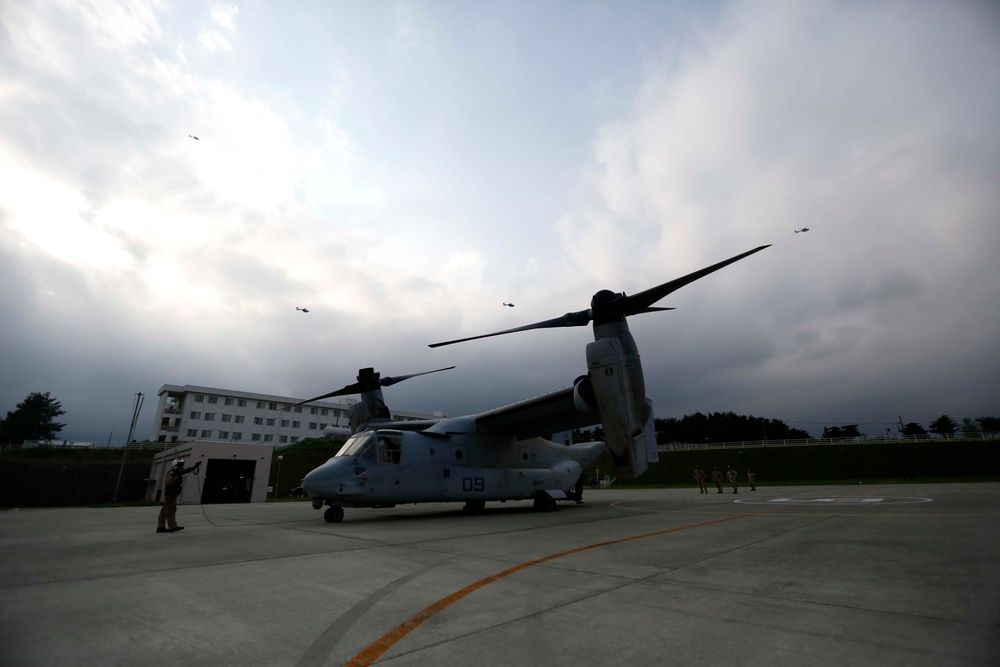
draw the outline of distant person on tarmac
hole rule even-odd
[[[700,493],[707,493],[706,482],[705,483],[706,476],[704,471],[700,467],[700,465],[696,465],[693,475],[694,479],[697,481],[699,487]]]
[[[727,477],[733,489],[732,493],[738,493],[737,486],[737,482],[738,474],[730,465],[727,470]]]
[[[718,490],[718,493],[723,493],[722,485],[723,479],[722,473],[718,469],[717,467],[713,467],[713,470],[711,474],[712,479]]]
[[[166,475],[164,487],[164,502],[159,513],[156,533],[171,533],[181,531],[184,527],[179,527],[176,522],[177,500],[182,490],[183,476],[193,471],[199,471],[201,463],[200,461],[193,466],[185,468],[183,459],[175,459]]]
[[[756,475],[750,468],[747,471],[748,482],[751,488],[750,491],[756,491]]]

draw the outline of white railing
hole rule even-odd
[[[908,442],[966,440],[974,439],[991,440],[1000,439],[1000,433],[981,432],[969,434],[939,434],[905,435],[867,436],[840,438],[775,439],[762,440],[695,443],[675,442],[658,445],[658,452],[693,450],[739,448],[830,445],[835,444],[863,444],[897,442]]]

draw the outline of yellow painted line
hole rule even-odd
[[[431,617],[479,589],[489,584],[533,566],[567,556],[598,548],[696,528],[704,527],[753,516],[757,516],[782,510],[792,506],[782,506],[759,512],[736,515],[714,520],[603,542],[576,548],[520,564],[475,582],[430,605],[383,635],[348,661],[344,667],[368,667],[393,646]]]

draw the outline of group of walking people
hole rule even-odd
[[[699,493],[708,493],[706,482],[706,472],[697,464],[693,476],[699,486]],[[717,493],[723,493],[723,474],[717,467],[713,467],[711,474],[711,478],[717,489]],[[738,473],[729,465],[725,476],[728,480],[732,488],[732,493],[738,493]],[[756,491],[756,475],[751,469],[747,469],[747,480],[750,486],[750,491]]]

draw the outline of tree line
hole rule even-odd
[[[733,412],[715,412],[707,414],[698,412],[679,418],[654,419],[657,442],[664,445],[673,442],[693,443],[808,439],[812,437],[808,431],[791,427],[784,421],[777,419],[740,415]],[[898,427],[899,433],[906,436],[917,436],[932,433],[940,435],[960,434],[973,437],[984,432],[1000,433],[1000,418],[994,417],[964,418],[960,424],[947,415],[943,415],[929,424],[929,431],[915,421]],[[857,424],[824,426],[822,438],[837,438],[864,437]],[[572,442],[604,441],[604,430],[599,426],[591,429],[579,429],[572,432]]]
[[[698,412],[679,418],[654,418],[654,426],[658,443],[685,442],[689,443],[760,440],[803,439],[811,437],[808,432],[790,426],[782,420],[742,415],[731,412],[715,412],[707,414]],[[579,429],[572,432],[572,442],[604,441],[604,430],[599,426],[591,429]]]

